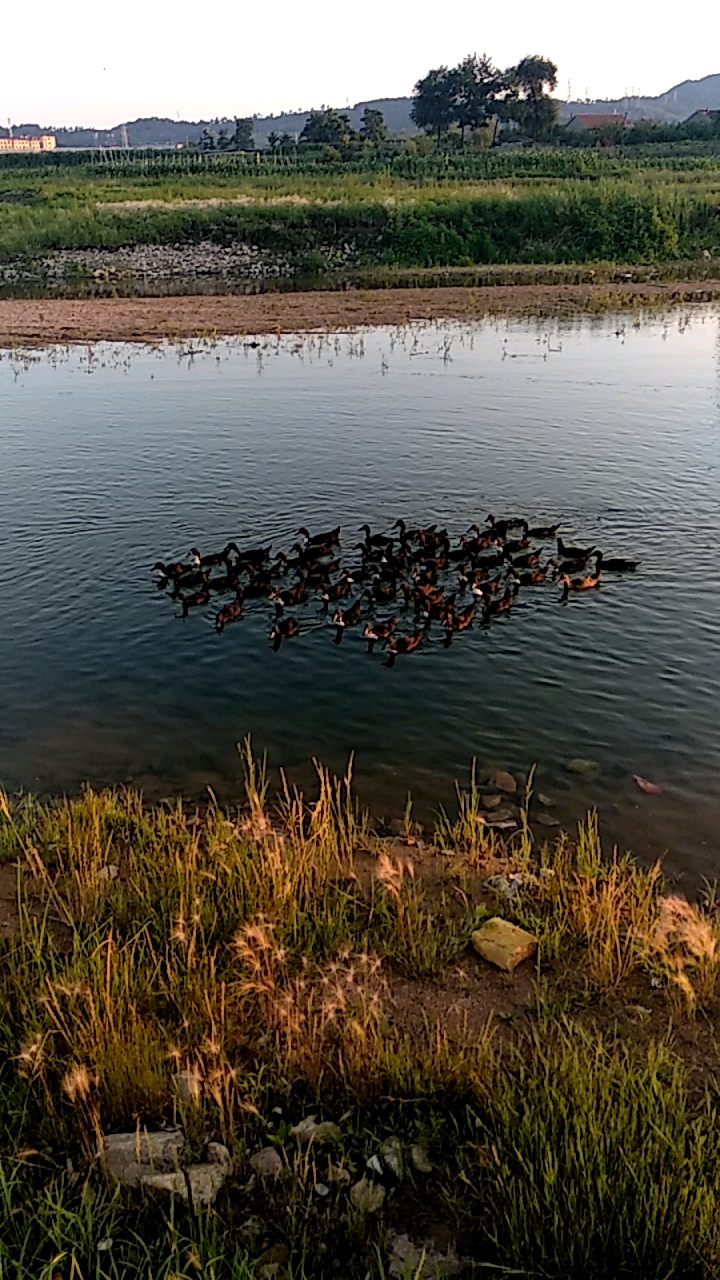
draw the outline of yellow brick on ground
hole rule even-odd
[[[499,917],[495,917],[488,921],[472,934],[472,946],[487,961],[509,972],[515,969],[520,963],[533,955],[537,948],[537,939],[527,931]]]

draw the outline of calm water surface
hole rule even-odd
[[[522,769],[537,761],[541,789],[556,797],[559,817],[572,822],[589,803],[599,805],[608,835],[649,855],[668,849],[668,868],[688,879],[720,872],[720,487],[719,330],[716,310],[701,309],[636,325],[624,318],[422,327],[347,335],[148,350],[110,345],[0,363],[0,569],[4,586],[0,638],[0,781],[46,793],[93,783],[133,782],[153,796],[212,787],[225,799],[239,795],[240,773],[235,744],[246,733],[298,782],[309,784],[313,754],[339,770],[354,749],[359,791],[378,816],[399,814],[410,788],[423,815],[452,798],[453,779],[467,779],[471,758]],[[491,511],[562,522],[566,537],[643,560],[638,575],[606,580],[599,591],[560,607],[556,588],[522,591],[512,616],[457,637],[449,650],[433,632],[425,648],[387,670],[353,633],[336,647],[319,610],[303,636],[274,654],[267,645],[270,607],[261,601],[221,636],[214,633],[211,609],[178,621],[178,608],[155,588],[150,568],[156,558],[185,557],[191,544],[214,550],[230,538],[288,548],[299,524],[322,529],[341,522],[351,545],[362,520],[384,530],[400,515],[410,524],[442,522],[456,535]],[[598,761],[603,771],[593,783],[576,778],[564,766],[577,755]],[[630,780],[638,772],[663,785],[662,797],[643,797]]]

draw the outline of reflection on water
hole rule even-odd
[[[358,787],[376,814],[398,814],[410,788],[422,817],[452,798],[453,779],[466,778],[471,758],[522,769],[537,761],[539,784],[565,822],[597,802],[610,836],[650,854],[668,848],[672,871],[715,876],[720,795],[718,324],[714,309],[633,324],[625,318],[416,327],[348,335],[136,349],[110,345],[0,362],[3,444],[0,503],[3,608],[0,632],[0,780],[45,792],[92,783],[131,781],[153,795],[213,787],[223,798],[238,795],[240,773],[234,745],[246,732],[301,784],[309,784],[313,754],[338,770],[355,749]],[[490,511],[526,514],[535,523],[561,518],[569,541],[585,540],[643,561],[638,575],[618,578],[562,609],[553,589],[521,593],[514,616],[462,634],[446,650],[441,632],[390,671],[351,633],[337,646],[318,612],[318,625],[275,653],[266,641],[272,609],[260,601],[221,636],[214,631],[211,609],[177,620],[149,573],[154,559],[185,557],[191,545],[214,549],[229,540],[289,548],[299,524],[322,530],[341,522],[353,542],[361,522],[385,530],[400,516],[412,524],[440,521],[454,537]],[[602,772],[589,781],[566,771],[571,757],[596,759]],[[635,772],[662,784],[662,796],[643,796],[630,779]]]

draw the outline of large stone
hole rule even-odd
[[[499,917],[493,917],[472,934],[472,946],[487,961],[508,972],[513,971],[519,964],[533,955],[537,947],[537,939],[527,931]]]
[[[591,759],[585,758],[574,758],[567,763],[566,767],[568,771],[587,778],[593,778],[599,774],[601,770],[599,763]]]
[[[350,1198],[354,1207],[361,1212],[366,1213],[378,1212],[384,1203],[385,1195],[385,1187],[364,1177],[350,1188]]]
[[[459,1258],[451,1245],[446,1252],[441,1252],[434,1247],[432,1241],[424,1241],[420,1244],[412,1242],[407,1234],[398,1234],[393,1237],[389,1265],[389,1273],[393,1280],[403,1280],[410,1275],[415,1280],[438,1280],[442,1277],[453,1277],[461,1274],[469,1266],[469,1260]]]
[[[192,1165],[187,1170],[168,1173],[145,1174],[140,1181],[143,1188],[177,1196],[187,1203],[192,1199],[192,1204],[195,1209],[211,1207],[230,1171],[220,1163]]]
[[[491,779],[491,785],[507,793],[515,793],[517,789],[517,782],[513,775],[506,770],[498,770]]]
[[[252,1156],[250,1163],[254,1171],[262,1177],[276,1177],[283,1173],[284,1165],[281,1157],[275,1147],[269,1146],[259,1151]]]
[[[317,1123],[314,1114],[307,1117],[291,1128],[291,1135],[297,1137],[301,1143],[312,1141],[316,1145],[337,1141],[341,1135],[339,1127],[331,1121],[324,1121]]]
[[[151,1172],[166,1173],[178,1170],[185,1150],[185,1137],[179,1129],[155,1132],[140,1131],[107,1135],[104,1139],[102,1161],[108,1174],[129,1186],[138,1186],[144,1176]]]

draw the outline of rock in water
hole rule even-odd
[[[538,947],[537,939],[527,931],[499,917],[494,917],[473,932],[471,940],[474,948],[485,960],[508,972],[513,971],[519,964],[533,955]]]
[[[491,785],[495,786],[501,791],[508,793],[515,793],[517,789],[517,782],[513,775],[506,770],[499,770],[493,776],[491,780]]]
[[[573,758],[567,764],[568,771],[587,778],[597,776],[601,770],[599,763],[593,760],[585,758]]]
[[[540,812],[531,820],[547,827],[558,827],[560,824],[559,820],[550,814],[544,812]]]

